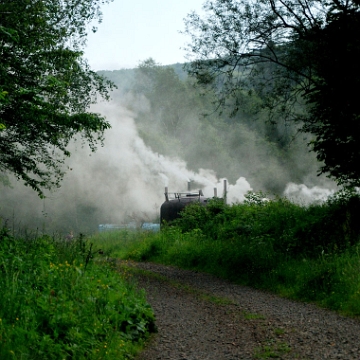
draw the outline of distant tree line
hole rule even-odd
[[[242,105],[236,113],[230,114],[225,111],[217,111],[216,106],[217,96],[216,91],[199,87],[194,78],[187,75],[183,68],[185,64],[178,64],[171,66],[162,66],[153,59],[146,59],[135,69],[112,71],[102,71],[101,75],[105,76],[114,81],[120,90],[120,96],[114,95],[115,101],[121,101],[125,94],[132,94],[131,101],[125,105],[134,111],[140,135],[155,152],[184,159],[191,170],[196,171],[200,168],[213,169],[219,177],[226,177],[233,183],[241,176],[246,177],[254,188],[281,194],[289,181],[302,183],[307,181],[308,185],[315,185],[318,181],[316,174],[318,163],[314,156],[308,153],[304,136],[295,136],[298,132],[298,125],[287,121],[283,118],[276,123],[266,122],[268,113],[265,109],[260,109],[262,102],[260,97],[244,93],[242,97]],[[145,110],[142,105],[145,102],[149,103]]]

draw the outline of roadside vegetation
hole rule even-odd
[[[244,204],[225,205],[221,200],[215,200],[205,207],[194,204],[186,208],[179,220],[171,226],[165,226],[160,233],[133,233],[126,232],[97,234],[91,240],[103,247],[106,255],[139,261],[150,261],[208,272],[241,284],[268,290],[288,298],[316,303],[321,306],[352,316],[360,316],[360,223],[357,218],[360,211],[360,197],[353,191],[341,191],[321,205],[301,206],[292,203],[284,198],[277,198],[263,202],[263,194],[249,194]]]
[[[69,240],[58,239],[47,236],[37,236],[33,238],[13,237],[4,226],[0,231],[0,359],[14,359],[131,359],[141,348],[144,341],[155,328],[153,311],[145,300],[144,293],[138,291],[124,270],[119,271],[109,263],[99,262],[96,256],[98,251],[82,237]]]

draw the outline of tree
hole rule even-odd
[[[173,67],[167,66],[162,66],[150,58],[141,63],[135,70],[135,79],[133,89],[134,93],[145,95],[149,102],[157,120],[165,135],[169,135],[176,136],[188,112],[190,99],[187,95],[187,90],[185,84],[180,80]]]
[[[82,57],[89,23],[95,19],[101,20],[100,4],[110,0],[0,0],[0,172],[12,173],[43,196],[43,190],[58,186],[64,174],[64,160],[71,154],[67,148],[70,141],[78,135],[89,144],[91,150],[95,151],[97,143],[102,143],[104,130],[111,126],[101,115],[88,111],[90,104],[96,101],[97,96],[107,99],[113,86],[111,82],[93,72]]]
[[[319,173],[326,173],[340,184],[354,186],[360,186],[360,168],[358,161],[360,154],[360,104],[358,100],[360,83],[360,2],[356,0],[207,0],[204,6],[207,15],[203,19],[194,12],[186,18],[186,33],[192,37],[188,49],[191,60],[188,66],[189,74],[195,76],[199,84],[209,87],[217,92],[219,108],[225,108],[231,104],[232,115],[237,112],[248,94],[255,94],[261,99],[260,108],[268,110],[270,123],[282,119],[298,123],[301,131],[312,134],[313,138],[309,145],[322,163]]]

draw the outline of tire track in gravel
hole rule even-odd
[[[210,275],[152,263],[126,263],[132,269],[139,287],[146,290],[147,300],[154,310],[158,332],[136,360],[225,360],[279,358],[277,359],[350,359],[360,359],[360,321],[343,317],[332,312],[318,308],[314,305],[291,301],[265,292],[234,284],[214,277]]]

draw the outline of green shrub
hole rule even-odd
[[[0,317],[0,359],[125,359],[134,354],[138,345],[154,327],[154,314],[145,300],[144,294],[139,292],[108,264],[94,262],[92,247],[81,237],[70,242],[53,239],[47,236],[40,237],[33,240],[14,239],[6,229],[2,229],[0,235]]]
[[[124,244],[123,257],[143,261],[155,261],[208,272],[244,284],[273,291],[290,298],[316,302],[321,305],[352,315],[360,315],[360,262],[359,247],[360,223],[357,218],[360,211],[360,197],[352,191],[341,191],[323,204],[306,207],[297,205],[284,198],[263,201],[264,194],[249,194],[245,203],[228,205],[220,200],[211,201],[206,207],[195,204],[187,206],[174,226],[164,227],[160,233],[143,235],[130,243]]]

